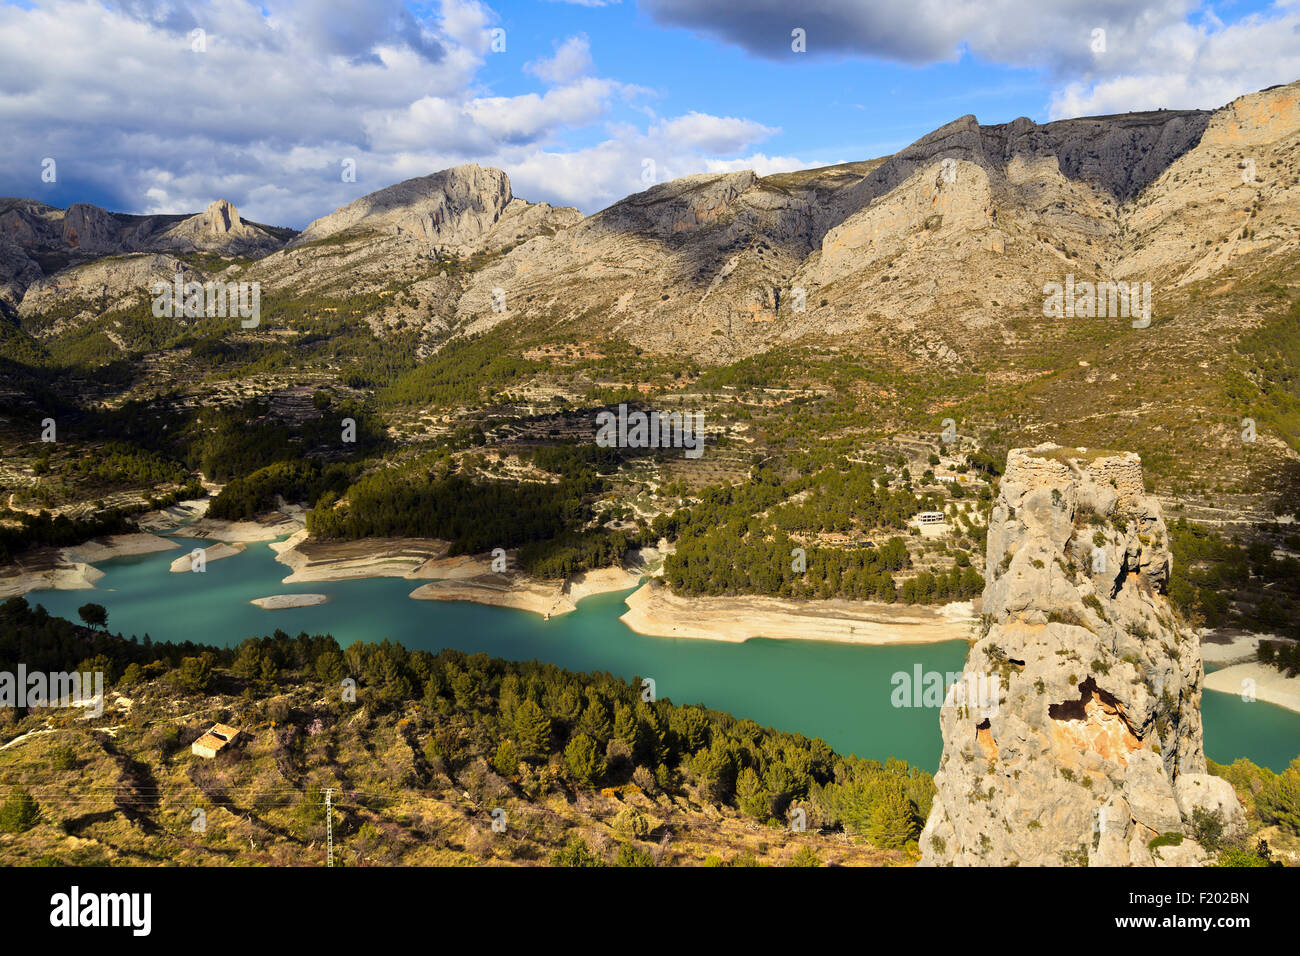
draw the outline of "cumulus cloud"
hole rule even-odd
[[[592,65],[589,41],[585,35],[578,35],[569,38],[558,47],[554,57],[541,59],[525,64],[524,69],[548,83],[555,84],[567,83],[585,74]]]
[[[918,65],[958,61],[964,54],[1007,66],[1039,69],[1055,87],[1050,104],[1052,118],[1156,108],[1215,108],[1246,92],[1300,77],[1300,18],[1295,0],[1280,0],[1268,9],[1226,25],[1198,0],[915,0],[906,4],[863,3],[859,0],[824,0],[801,7],[778,0],[642,0],[642,5],[660,25],[681,27],[740,47],[759,57],[797,64],[802,56],[865,57]],[[792,32],[802,31],[806,53],[794,52]]]
[[[1300,11],[1293,7],[1277,7],[1268,14],[1256,14],[1226,26],[1214,20],[1201,25],[1175,24],[1153,32],[1145,41],[1145,51],[1140,57],[1108,63],[1108,73],[1072,81],[1052,96],[1051,117],[1056,118],[1160,108],[1203,108],[1220,106],[1243,94],[1300,78]]]
[[[751,169],[760,175],[806,168],[813,164],[797,157],[751,153],[731,158],[718,157],[707,140],[689,142],[673,134],[679,119],[700,130],[712,120],[722,130],[735,121],[691,113],[685,117],[653,124],[643,132],[626,127],[612,130],[609,138],[589,148],[565,152],[539,150],[515,156],[507,155],[498,164],[509,170],[517,192],[530,197],[544,197],[559,204],[574,205],[589,212],[608,205],[627,195],[682,176],[705,172],[720,173]],[[728,144],[740,151],[765,135],[759,132],[752,140],[737,138]]]
[[[779,131],[753,121],[730,117],[718,117],[692,111],[686,115],[658,124],[657,132],[664,140],[678,143],[680,147],[718,153],[729,153],[743,148],[747,145],[770,136]]]
[[[444,0],[434,14],[420,18],[398,0],[211,0],[47,0],[29,8],[0,6],[0,181],[0,195],[54,196],[40,178],[42,158],[56,159],[63,202],[94,196],[117,210],[147,213],[195,212],[217,197],[228,198],[251,220],[299,226],[362,194],[410,177],[470,161],[499,166],[511,174],[519,195],[595,209],[637,188],[644,156],[679,175],[703,171],[773,132],[750,120],[693,113],[665,120],[651,116],[644,128],[606,124],[612,105],[642,98],[648,91],[593,74],[587,36],[571,36],[525,68],[544,88],[509,96],[494,95],[477,79],[490,53],[490,31],[499,19],[479,0]],[[575,152],[564,147],[565,132],[593,127],[608,139]],[[356,182],[344,182],[344,165],[356,167]]]

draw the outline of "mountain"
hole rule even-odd
[[[515,319],[581,320],[585,326],[624,335],[641,347],[668,351],[688,342],[705,363],[731,361],[785,341],[827,336],[863,343],[886,340],[920,360],[970,364],[973,350],[1016,339],[1003,317],[1009,312],[1041,314],[1044,283],[1074,273],[1081,278],[1152,281],[1161,311],[1187,282],[1228,267],[1246,254],[1259,261],[1296,250],[1294,177],[1265,175],[1277,163],[1293,168],[1299,86],[1248,95],[1218,111],[1160,111],[1035,124],[1026,118],[991,127],[964,116],[882,161],[765,177],[746,172],[686,177],[627,198],[564,233],[521,246],[475,279],[458,307],[458,319],[477,331],[502,320],[488,309],[491,287],[506,288],[517,303]],[[1248,148],[1260,175],[1248,183],[1240,166]],[[799,313],[794,289],[803,289],[805,311]],[[1247,217],[1256,236],[1240,237]]]
[[[462,256],[485,250],[496,250],[545,228],[556,229],[568,227],[582,218],[576,210],[526,202],[513,196],[508,176],[500,170],[471,164],[404,181],[360,198],[309,224],[290,244],[291,249],[333,237],[375,234],[410,235],[438,252]]]
[[[1005,447],[1053,442],[1130,449],[1142,455],[1153,491],[1187,506],[1182,516],[1252,525],[1285,511],[1300,483],[1300,403],[1293,398],[1300,248],[1300,82],[1243,96],[1217,110],[1166,110],[1036,124],[1025,118],[990,126],[962,116],[891,156],[765,177],[748,171],[696,175],[652,186],[591,215],[516,198],[504,171],[469,164],[418,177],[363,196],[295,233],[246,223],[224,202],[195,217],[129,217],[81,205],[62,211],[28,200],[0,201],[0,308],[19,320],[0,329],[4,352],[97,366],[132,354],[188,370],[135,377],[126,394],[143,395],[178,384],[201,403],[217,385],[276,350],[291,367],[408,410],[394,427],[404,435],[429,405],[477,416],[501,394],[580,402],[607,386],[682,391],[703,374],[711,413],[730,415],[718,391],[723,382],[821,390],[851,417],[813,416],[815,433],[828,440],[935,429],[945,416]],[[148,312],[148,288],[180,268],[193,278],[257,282],[265,295],[258,329],[219,322],[157,322]],[[1134,282],[1151,320],[1136,329],[1131,315],[1054,314],[1049,290]],[[225,368],[196,368],[183,345],[195,336],[224,342]],[[775,420],[750,426],[744,440],[766,449],[789,439]],[[465,348],[477,357],[459,368]]]
[[[74,204],[63,210],[33,200],[4,198],[0,200],[0,308],[20,309],[25,292],[47,276],[61,275],[58,282],[44,284],[37,292],[37,303],[26,306],[25,315],[49,306],[53,290],[66,290],[73,298],[90,298],[96,292],[103,269],[92,271],[83,282],[77,268],[102,258],[154,253],[211,253],[223,256],[257,257],[279,248],[294,231],[244,222],[233,205],[223,199],[213,202],[205,212],[190,217],[171,215],[139,216],[109,212],[92,204]],[[115,294],[125,294],[132,288],[125,282],[114,288]]]
[[[185,219],[162,234],[156,241],[160,247],[182,252],[188,251],[216,253],[220,255],[255,258],[273,251],[283,245],[283,238],[273,234],[265,228],[244,222],[233,205],[225,200],[217,200],[210,205],[205,212]]]

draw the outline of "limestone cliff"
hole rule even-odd
[[[281,247],[292,231],[263,226],[242,219],[233,205],[222,199],[211,204],[206,211],[193,216],[167,215],[141,216],[110,212],[92,204],[76,203],[64,210],[30,199],[0,198],[0,314],[15,313],[26,316],[45,309],[66,307],[69,301],[120,297],[140,290],[127,288],[122,281],[152,269],[160,260],[157,254],[199,252],[257,258]],[[138,256],[138,261],[123,267],[114,258]],[[24,305],[24,295],[30,291],[33,297]]]
[[[155,244],[160,248],[184,252],[189,251],[215,252],[225,255],[259,257],[279,248],[284,242],[265,231],[242,220],[236,208],[226,200],[216,200],[204,212],[186,219],[163,234]]]
[[[295,248],[335,236],[408,235],[435,249],[458,257],[503,247],[514,241],[527,238],[543,230],[561,228],[582,219],[576,210],[529,203],[513,197],[509,177],[499,169],[469,164],[404,181],[364,196],[309,224],[291,245]]]
[[[1205,861],[1205,852],[1191,839],[1150,849],[1151,840],[1166,833],[1187,834],[1196,807],[1219,813],[1229,834],[1245,825],[1242,811],[1226,781],[1206,774],[1200,708],[1203,669],[1197,636],[1178,621],[1164,594],[1173,560],[1160,507],[1144,490],[1140,461],[1136,455],[1044,446],[1011,451],[989,525],[982,635],[969,652],[962,684],[955,686],[940,714],[944,753],[936,780],[937,796],[920,840],[923,865],[1192,865]]]

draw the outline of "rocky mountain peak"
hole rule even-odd
[[[86,203],[74,203],[66,209],[62,218],[62,238],[68,247],[87,252],[105,252],[114,251],[119,241],[120,226],[107,211],[95,205]]]
[[[449,247],[463,245],[486,232],[500,219],[513,199],[509,178],[502,170],[471,163],[404,181],[364,196],[309,224],[294,244],[301,245],[339,234],[409,234],[436,247]]]
[[[209,205],[203,216],[206,225],[214,232],[220,234],[230,233],[234,228],[242,224],[241,220],[236,209],[228,200],[218,199]]]
[[[944,746],[934,806],[921,837],[922,863],[934,865],[1180,865],[1204,862],[1205,852],[1189,836],[1196,811],[1217,813],[1230,834],[1245,826],[1242,811],[1226,781],[1206,774],[1200,710],[1203,669],[1197,636],[1177,620],[1164,594],[1171,565],[1168,535],[1158,502],[1146,494],[1137,455],[1045,446],[1012,450],[989,524],[983,634],[970,650],[961,684],[954,685],[940,716]],[[1169,832],[1183,838],[1153,849],[1150,842]]]
[[[218,199],[210,204],[205,211],[184,220],[168,230],[159,239],[156,247],[172,251],[200,251],[234,255],[260,256],[282,246],[281,241],[259,228],[242,220],[235,206],[225,199]]]

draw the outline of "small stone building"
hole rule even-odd
[[[217,753],[223,749],[239,734],[239,730],[230,726],[218,723],[194,742],[191,749],[194,754],[207,759],[212,759]]]

